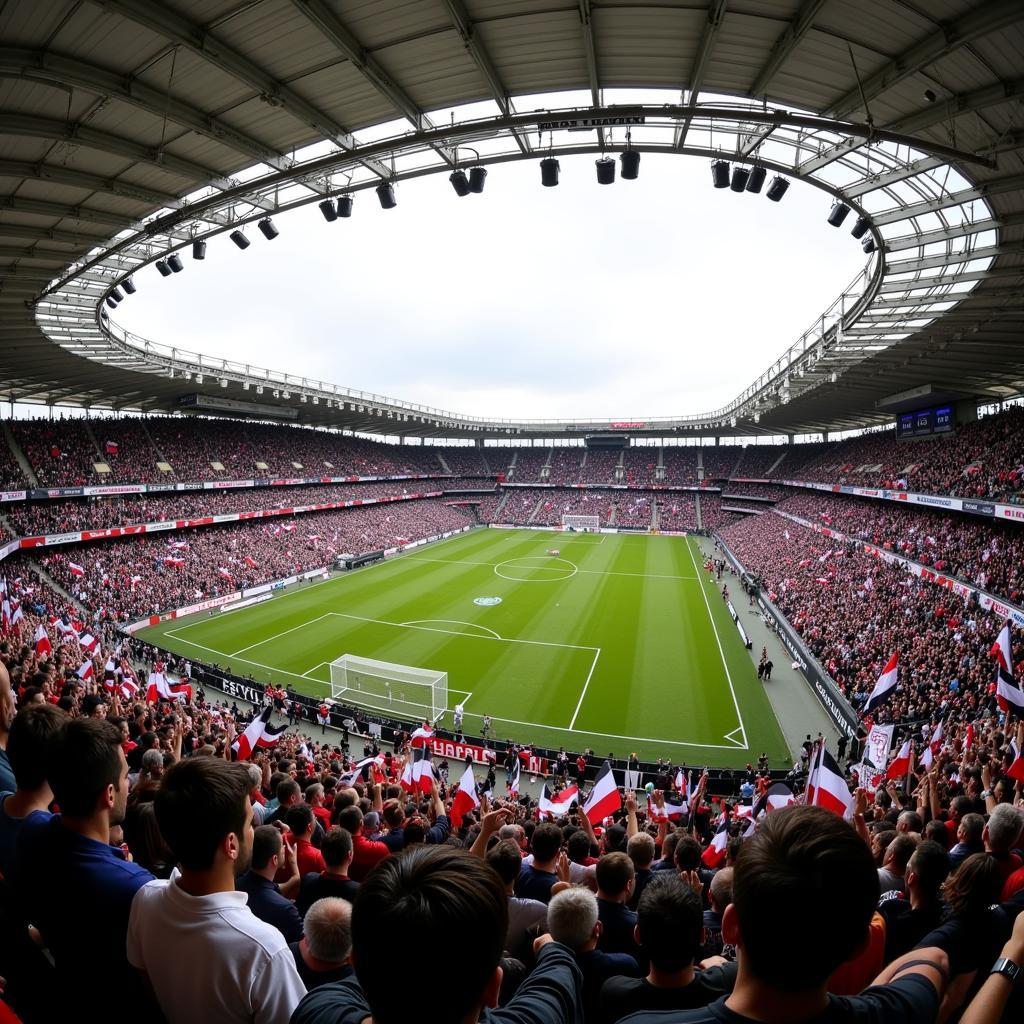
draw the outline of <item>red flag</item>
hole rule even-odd
[[[84,567],[76,563],[69,561],[68,566],[69,570],[73,576],[80,577],[84,575]]]
[[[844,817],[852,813],[854,798],[850,793],[842,772],[823,744],[821,744],[815,756],[806,789],[806,804],[813,806],[822,806]]]
[[[40,657],[44,657],[52,653],[52,646],[45,628],[41,623],[37,628],[34,635],[34,640],[36,652]]]
[[[1014,758],[1007,771],[1007,776],[1015,780],[1024,782],[1024,757],[1019,749],[1015,740],[1011,740],[1010,747]]]
[[[467,767],[461,778],[452,803],[450,818],[453,829],[459,829],[462,825],[464,816],[479,806],[480,802],[476,792],[476,785],[472,765]]]
[[[270,720],[273,710],[272,706],[267,706],[259,716],[253,719],[246,729],[233,746],[239,760],[245,760],[250,758],[254,750],[258,748],[269,748],[275,746],[279,740],[281,735],[287,728],[287,723],[277,726],[270,726]]]
[[[584,812],[592,825],[600,824],[604,819],[615,811],[621,809],[622,803],[621,796],[615,782],[614,773],[609,763],[607,761],[595,780],[594,786],[583,807]]]
[[[411,734],[411,745],[414,749],[420,747],[426,746],[427,742],[434,737],[434,730],[425,723]]]
[[[865,706],[865,712],[870,712],[886,702],[895,692],[898,682],[898,653],[893,653],[883,670]]]
[[[727,821],[719,827],[709,845],[703,852],[701,857],[702,861],[708,868],[716,869],[726,860],[729,835]]]
[[[911,760],[911,742],[908,738],[903,744],[898,754],[889,765],[885,775],[886,779],[895,780],[902,779],[906,777],[910,768]]]

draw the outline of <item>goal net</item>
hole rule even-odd
[[[391,716],[436,721],[448,708],[448,673],[346,654],[330,663],[330,684],[333,698]]]
[[[562,525],[564,529],[570,529],[580,531],[592,531],[597,532],[600,528],[600,517],[596,515],[584,515],[562,514]]]

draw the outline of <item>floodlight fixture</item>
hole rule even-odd
[[[180,255],[177,253],[172,253],[167,259],[167,263],[170,269],[174,273],[180,273],[183,269],[183,264]]]
[[[236,229],[229,234],[230,238],[238,248],[243,250],[249,247],[251,243],[243,231],[239,229]]]
[[[788,190],[791,182],[781,176],[776,176],[771,183],[766,193],[766,197],[771,201],[778,202],[782,199]]]
[[[122,301],[124,295],[116,285],[110,290],[110,296],[114,298],[118,302]]]
[[[875,238],[871,235],[866,235],[862,240],[861,244],[863,250],[866,254],[870,254],[874,252],[876,248]]]
[[[267,240],[272,240],[279,236],[279,231],[273,223],[270,217],[264,217],[258,223],[258,228]]]
[[[547,187],[554,187],[559,184],[560,164],[556,157],[546,157],[540,161],[541,177],[542,186]]]
[[[854,238],[859,239],[865,235],[870,226],[870,222],[868,218],[862,215],[858,217],[850,233]]]
[[[731,190],[738,193],[745,191],[750,175],[749,169],[738,166],[733,168],[730,185]]]
[[[348,194],[339,197],[337,201],[337,214],[339,218],[349,218],[352,213],[354,199],[352,195]]]
[[[836,201],[833,205],[827,218],[827,223],[834,227],[839,227],[850,212],[850,207],[846,204],[840,201]]]
[[[606,156],[597,159],[595,162],[597,182],[601,185],[609,185],[614,183],[616,172],[616,164],[613,158]]]
[[[620,173],[622,178],[626,180],[636,180],[638,177],[641,153],[633,149],[627,149],[620,154]]]
[[[204,377],[201,373],[196,375],[195,379],[196,385],[200,385],[204,383]]]
[[[471,167],[469,174],[469,191],[475,194],[481,194],[484,190],[487,174],[487,169],[481,166]]]
[[[719,159],[712,162],[711,166],[713,186],[719,189],[728,187],[730,183],[730,165],[728,161]]]
[[[126,294],[135,294],[137,290],[132,277],[127,277],[122,282]]]
[[[337,208],[335,202],[330,199],[326,199],[317,204],[325,220],[329,222],[334,222],[338,216]]]
[[[112,309],[116,308],[118,304],[116,300],[112,298],[112,296],[108,295],[105,300],[107,305]]]
[[[397,203],[394,188],[391,182],[386,181],[378,185],[375,191],[382,209],[392,209],[396,207]]]
[[[203,239],[197,238],[193,240],[192,251],[192,259],[201,261],[205,259],[206,250],[207,246],[207,242]]]
[[[461,169],[455,169],[448,178],[455,193],[460,197],[464,197],[470,193],[470,189],[468,177],[465,171]]]
[[[161,259],[156,261],[154,265],[162,277],[168,277],[171,275],[171,271],[166,260]]]
[[[227,388],[228,384],[228,380],[225,378],[219,378],[219,386],[222,388]]]
[[[756,194],[761,192],[766,176],[766,169],[760,166],[756,166],[750,170],[745,188],[747,192]]]

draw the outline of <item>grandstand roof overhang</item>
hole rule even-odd
[[[102,315],[104,298],[116,282],[168,252],[273,213],[396,179],[448,170],[467,146],[486,164],[546,155],[533,144],[540,122],[585,118],[644,119],[631,127],[633,148],[758,162],[830,192],[870,219],[877,248],[861,276],[762,374],[722,409],[657,420],[627,419],[631,433],[774,433],[842,429],[892,419],[875,405],[896,391],[928,383],[940,392],[995,399],[1024,390],[1024,112],[1024,9],[1017,0],[937,0],[922,11],[884,0],[677,4],[583,0],[426,0],[398,5],[382,0],[287,0],[256,4],[202,0],[10,0],[0,15],[0,398],[138,410],[174,410],[189,402],[264,415],[371,432],[441,436],[571,436],[611,427],[611,422],[483,420],[187,352],[168,339],[137,340]],[[624,124],[548,133],[554,153],[615,151],[626,147]],[[673,89],[677,102],[639,108],[614,105],[614,89]],[[585,89],[587,108],[535,111],[527,96]],[[438,124],[429,112],[484,101],[468,120]]]

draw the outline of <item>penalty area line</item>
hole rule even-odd
[[[574,727],[583,702],[593,675],[599,657],[601,653],[601,648],[596,648],[593,661],[586,679],[571,721],[568,728],[571,732]]]

